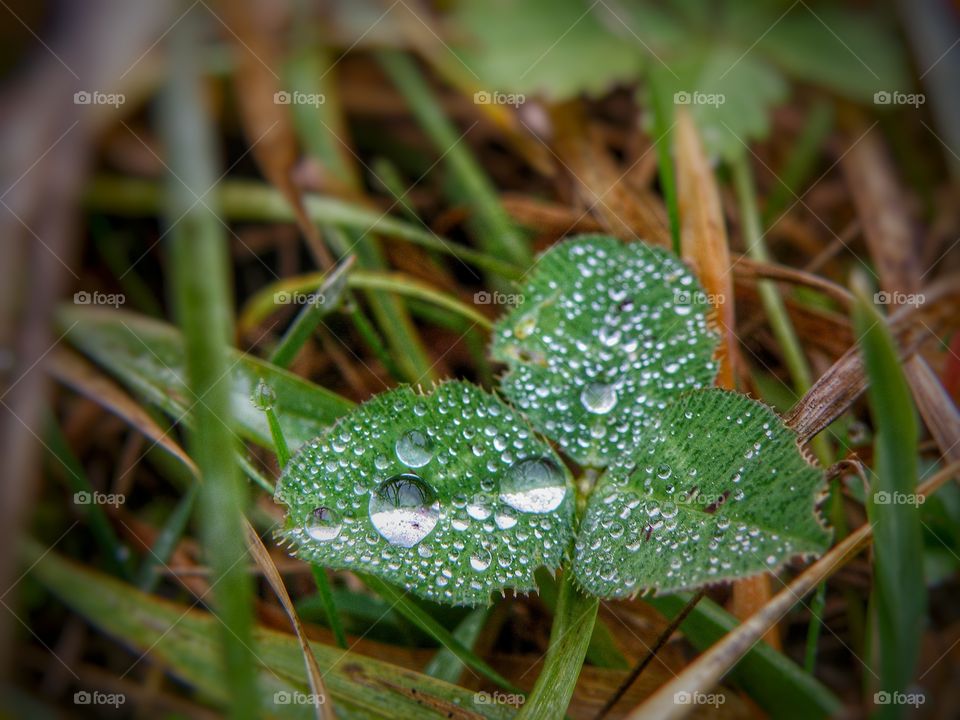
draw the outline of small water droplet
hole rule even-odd
[[[580,396],[581,401],[587,411],[596,414],[606,414],[610,412],[618,402],[618,396],[616,390],[612,385],[601,383],[591,383],[584,388]]]
[[[313,539],[322,542],[327,542],[333,540],[339,536],[342,526],[342,522],[337,512],[325,506],[321,506],[314,509],[307,521],[305,528],[308,535]]]
[[[548,458],[537,458],[518,461],[510,467],[501,482],[500,499],[508,505],[521,512],[538,513],[547,513],[557,508],[564,499],[567,489],[563,472]]]
[[[432,443],[426,434],[417,430],[410,430],[397,440],[395,448],[398,459],[407,466],[413,468],[418,468],[427,464],[433,457]]]
[[[403,473],[383,481],[371,495],[369,505],[369,513],[371,521],[376,529],[388,542],[403,547],[413,547],[427,536],[435,527],[439,518],[439,503],[433,490],[417,475],[410,473]]]

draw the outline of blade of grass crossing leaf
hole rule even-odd
[[[170,213],[173,280],[177,314],[184,331],[187,374],[192,397],[204,399],[193,406],[194,427],[190,435],[192,452],[204,480],[200,501],[204,552],[213,572],[215,608],[223,624],[220,633],[225,674],[231,688],[230,716],[234,718],[257,718],[259,705],[252,647],[252,585],[245,568],[246,549],[242,543],[246,494],[235,463],[236,439],[230,427],[230,387],[227,349],[232,327],[231,304],[228,294],[228,252],[224,229],[213,210],[196,200],[215,184],[212,132],[202,109],[206,107],[200,92],[199,29],[194,16],[188,14],[172,29],[171,77],[162,102],[162,128],[173,178],[169,179],[168,209]]]
[[[531,257],[527,241],[514,225],[502,206],[491,183],[469,150],[462,135],[447,118],[413,59],[403,52],[388,50],[379,52],[377,57],[383,69],[404,96],[414,114],[441,154],[444,163],[460,185],[475,213],[479,228],[478,240],[485,251],[523,267],[530,263]]]
[[[451,650],[442,647],[434,656],[424,668],[424,673],[433,677],[444,680],[453,684],[457,684],[466,666]],[[489,608],[478,608],[471,611],[457,626],[452,632],[452,636],[466,648],[472,649],[484,626],[489,616]]]
[[[572,573],[568,569],[561,583],[558,602],[551,633],[549,646],[543,667],[532,691],[517,716],[519,720],[553,720],[564,716],[577,683],[589,644],[599,605],[599,598],[582,594],[576,588]]]
[[[512,692],[523,693],[505,678],[460,642],[445,628],[411,599],[405,592],[386,582],[369,574],[360,574],[365,584],[390,603],[405,617],[449,650],[467,666],[489,680]]]
[[[908,385],[886,322],[868,299],[867,282],[862,276],[854,276],[858,299],[853,311],[853,324],[859,338],[869,382],[868,395],[876,434],[875,447],[876,460],[867,510],[874,529],[874,582],[871,599],[876,640],[875,659],[880,692],[905,692],[913,678],[919,654],[926,609],[926,593],[922,563],[922,535],[917,497],[918,424]],[[885,704],[878,708],[880,717],[900,717],[903,712],[903,705]]]

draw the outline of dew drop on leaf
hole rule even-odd
[[[335,539],[339,536],[342,526],[342,522],[338,513],[330,508],[325,506],[321,506],[314,509],[307,523],[305,529],[308,535],[313,539],[322,542],[327,542]]]
[[[529,513],[544,513],[551,512],[559,506],[565,497],[567,488],[562,471],[551,461],[544,458],[519,460],[508,469],[501,482],[500,500],[520,512]]]
[[[398,459],[405,465],[412,468],[424,467],[433,457],[432,443],[426,434],[418,430],[410,430],[397,440],[395,448]]]
[[[369,507],[370,519],[377,531],[390,543],[407,548],[413,547],[425,538],[435,527],[439,518],[439,503],[434,492],[419,476],[411,473],[404,473],[394,476],[381,483],[371,495]]]
[[[586,410],[595,414],[608,414],[616,405],[618,400],[618,396],[614,387],[608,384],[600,383],[592,383],[583,388],[580,397],[581,401]]]
[[[483,549],[479,549],[470,556],[470,565],[473,570],[479,572],[487,571],[491,563],[491,554],[487,551]]]

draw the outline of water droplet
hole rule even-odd
[[[411,430],[406,433],[396,442],[395,449],[398,459],[408,467],[417,468],[424,466],[432,459],[433,455],[432,443],[426,434],[417,430]]]
[[[479,549],[470,556],[470,564],[472,569],[478,572],[482,572],[488,569],[491,563],[491,553],[483,549]]]
[[[371,521],[378,532],[390,543],[404,547],[412,547],[425,538],[435,527],[439,518],[439,503],[433,490],[417,475],[410,473],[402,473],[383,481],[371,495],[369,505],[369,513]]]
[[[308,535],[313,539],[322,542],[327,542],[333,540],[339,536],[342,527],[342,523],[337,512],[325,506],[321,506],[314,509],[307,521],[305,528]]]
[[[580,396],[581,401],[587,411],[597,414],[605,414],[610,412],[614,407],[619,399],[615,388],[611,385],[600,383],[591,383],[584,388]]]
[[[521,512],[538,513],[547,513],[557,508],[564,499],[567,489],[563,473],[552,461],[546,458],[520,460],[510,467],[501,482],[500,499],[508,505]]]

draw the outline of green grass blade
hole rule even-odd
[[[162,103],[162,128],[169,155],[168,201],[174,296],[178,319],[184,330],[186,366],[193,428],[189,435],[192,453],[204,480],[200,496],[201,533],[207,562],[211,565],[216,611],[224,627],[219,628],[225,675],[231,688],[230,716],[234,718],[257,718],[259,701],[252,645],[253,587],[245,568],[246,549],[242,540],[246,491],[235,460],[237,439],[230,426],[231,394],[228,351],[233,325],[228,276],[228,251],[224,228],[213,209],[200,199],[216,182],[213,139],[200,88],[200,68],[196,51],[199,44],[199,29],[194,18],[187,16],[173,29],[170,79]]]
[[[497,256],[485,253],[438,236],[427,228],[422,228],[390,215],[331,197],[304,195],[304,204],[308,216],[312,221],[350,229],[355,232],[402,240],[458,258],[466,263],[510,279],[518,278],[522,272],[521,266]],[[218,204],[225,219],[246,222],[295,222],[294,212],[280,192],[261,183],[244,180],[225,180],[210,192],[207,199]],[[99,176],[89,184],[85,200],[89,209],[130,217],[154,216],[161,208],[160,188],[154,181],[123,177]]]
[[[867,282],[862,276],[854,276],[858,298],[853,310],[853,325],[859,338],[869,384],[868,395],[875,432],[875,467],[871,475],[871,493],[867,504],[868,516],[874,528],[874,582],[871,598],[876,641],[875,658],[879,690],[883,693],[904,692],[913,679],[919,655],[927,604],[922,562],[922,533],[917,492],[918,425],[915,410],[894,342],[883,317],[868,299]],[[880,717],[900,717],[904,711],[903,704],[887,703],[879,706]]]
[[[564,716],[575,688],[591,637],[599,606],[598,598],[581,594],[575,586],[572,572],[567,570],[562,581],[547,654],[543,668],[530,694],[517,717],[523,720],[555,720]]]
[[[512,692],[521,692],[487,663],[466,647],[435,619],[418,605],[402,590],[376,577],[365,574],[360,574],[361,579],[374,591],[394,606],[397,611],[451,652],[467,666],[489,680]]]
[[[94,490],[81,464],[69,447],[60,428],[52,418],[46,424],[46,441],[45,446],[52,456],[62,467],[64,479],[71,494],[73,502],[84,517],[95,540],[103,552],[108,565],[113,572],[122,578],[129,579],[131,575],[130,568],[124,560],[126,553],[122,547],[105,512],[99,503],[93,502]]]
[[[176,506],[157,536],[152,547],[144,556],[137,578],[137,587],[145,592],[150,592],[155,588],[161,576],[157,573],[158,566],[167,564],[175,549],[177,544],[184,533],[193,511],[198,492],[199,485],[194,484],[189,487]]]
[[[670,228],[673,251],[677,256],[681,254],[680,224],[678,200],[673,158],[671,154],[671,130],[674,123],[671,102],[668,91],[663,85],[669,85],[657,79],[662,71],[654,67],[649,74],[650,93],[650,108],[653,120],[652,133],[656,149],[661,189],[665,201]]]
[[[334,635],[337,645],[342,648],[347,649],[347,640],[342,621],[337,608],[325,570],[320,565],[312,564],[311,569],[317,590],[317,594],[323,607],[327,622]]]
[[[434,656],[424,668],[424,673],[457,685],[462,672],[466,667],[454,652],[443,646]],[[472,649],[484,626],[490,614],[490,609],[481,607],[473,610],[466,616],[452,632],[452,637],[468,649]]]
[[[45,553],[41,544],[26,540],[20,558],[25,567],[33,566],[30,574],[71,609],[139,655],[143,652],[181,681],[197,689],[200,700],[225,707],[237,693],[234,683],[224,683],[218,665],[216,637],[220,624],[210,613],[147,595],[122,582],[64,559],[55,553]],[[514,716],[513,708],[493,703],[475,705],[473,692],[419,673],[354,653],[347,660],[343,650],[315,642],[311,645],[340,718],[445,720],[465,715],[465,709],[479,718],[506,720]],[[297,692],[301,697],[310,693],[301,650],[294,635],[257,627],[253,634],[257,675],[250,689],[258,694],[264,717],[287,719],[311,717],[313,707],[290,699]]]
[[[410,108],[442,156],[442,160],[464,193],[466,201],[475,213],[478,241],[485,251],[525,268],[532,259],[528,243],[502,207],[493,186],[469,150],[461,134],[447,118],[413,59],[402,51],[381,51],[378,56],[381,66],[407,100]]]

